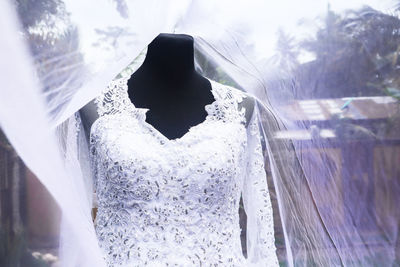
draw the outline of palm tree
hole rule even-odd
[[[325,18],[325,24],[317,33],[314,39],[305,40],[300,43],[300,47],[315,54],[316,60],[299,66],[296,73],[304,98],[330,98],[354,96],[386,95],[385,88],[400,88],[400,77],[399,72],[400,62],[398,56],[400,49],[400,19],[394,14],[388,14],[375,10],[367,6],[357,10],[350,10],[341,15],[335,13],[328,8],[328,12]]]

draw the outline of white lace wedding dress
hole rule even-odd
[[[274,237],[272,208],[267,184],[257,120],[255,111],[246,129],[244,107],[240,111],[238,104],[246,94],[236,89],[210,80],[215,101],[204,107],[208,114],[204,122],[192,127],[183,137],[170,140],[144,120],[148,109],[134,107],[127,94],[127,79],[119,79],[113,81],[107,89],[96,100],[99,116],[92,126],[90,134],[90,154],[98,202],[98,210],[96,218],[96,231],[103,254],[108,266],[278,266]],[[242,253],[238,209],[241,193],[247,217],[247,260]]]

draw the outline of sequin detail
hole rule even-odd
[[[238,110],[238,103],[245,97],[245,93],[233,88],[212,81],[212,92],[216,101],[205,107],[208,115],[204,122],[191,128],[183,137],[172,141],[162,137],[144,123],[146,109],[135,108],[128,97],[126,79],[114,80],[110,85],[96,100],[99,116],[92,126],[90,136],[90,156],[98,202],[98,210],[96,218],[96,231],[103,254],[108,266],[246,266],[247,262],[256,258],[246,259],[242,254],[238,210],[241,193],[246,203],[258,200],[257,210],[247,211],[251,220],[258,225],[256,231],[262,233],[262,237],[251,241],[253,248],[259,248],[257,256],[265,266],[278,266],[275,252],[271,203],[266,182],[262,152],[254,118],[247,129],[244,110]],[[252,152],[248,150],[251,137],[255,137],[256,144]],[[254,195],[244,196],[250,193]]]

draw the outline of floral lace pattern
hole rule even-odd
[[[166,138],[153,127],[145,122],[147,109],[134,107],[127,94],[127,79],[114,80],[96,101],[98,108],[99,118],[93,123],[90,134],[90,154],[98,202],[98,212],[96,218],[96,232],[108,266],[248,266],[252,264],[256,266],[279,266],[275,252],[272,211],[266,179],[257,123],[254,114],[247,128],[244,108],[240,111],[237,104],[246,96],[243,92],[210,80],[215,101],[204,107],[208,114],[204,122],[190,128],[188,132],[180,138],[172,140]],[[248,259],[244,258],[241,246],[238,208],[242,193],[249,224],[255,229],[248,228]]]

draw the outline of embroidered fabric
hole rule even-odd
[[[148,109],[135,107],[128,97],[126,77],[113,81],[95,101],[98,107],[99,118],[93,123],[90,133],[90,156],[98,205],[96,220],[96,232],[103,255],[108,266],[278,266],[274,237],[272,208],[267,183],[255,106],[250,123],[246,129],[245,110],[238,105],[247,94],[236,89],[210,80],[215,101],[204,107],[208,114],[204,122],[190,128],[188,132],[180,138],[170,140],[145,121]],[[238,209],[241,194],[247,216],[247,260],[242,253]]]

